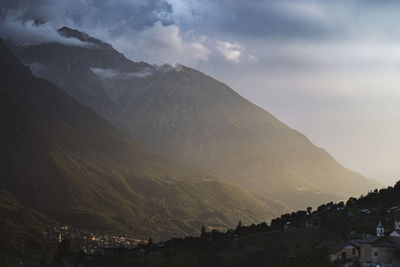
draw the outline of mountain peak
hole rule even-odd
[[[98,48],[111,48],[113,47],[109,44],[98,39],[92,37],[87,34],[76,29],[72,29],[68,27],[64,26],[60,28],[57,31],[60,35],[66,38],[74,38],[86,43],[94,45]]]

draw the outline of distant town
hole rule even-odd
[[[43,233],[44,236],[47,241],[55,245],[64,241],[67,240],[71,243],[71,249],[76,252],[81,251],[88,255],[93,255],[104,254],[106,249],[119,248],[132,249],[136,248],[140,245],[146,245],[150,241],[131,237],[123,234],[100,233],[85,229],[81,229],[65,225],[54,225]]]

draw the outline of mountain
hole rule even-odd
[[[46,218],[37,212],[25,207],[20,203],[9,193],[0,189],[0,266],[21,266],[22,262],[26,266],[37,266],[39,258],[49,258],[52,252],[50,246],[45,241],[43,234],[47,229],[49,222]]]
[[[253,192],[261,199],[274,199],[290,209],[298,209],[310,205],[316,205],[326,201],[343,199],[351,195],[357,195],[380,186],[380,184],[345,168],[337,162],[324,150],[315,146],[302,134],[290,128],[266,111],[248,101],[224,84],[200,72],[181,65],[171,66],[156,66],[130,61],[110,46],[81,32],[64,27],[59,30],[60,34],[67,38],[76,38],[88,44],[83,46],[68,46],[58,43],[47,43],[25,47],[15,52],[22,61],[33,68],[34,73],[51,81],[63,88],[78,100],[94,109],[108,120],[116,127],[124,131],[147,148],[180,162],[184,162],[208,170],[230,182]]]
[[[158,239],[197,233],[202,224],[215,228],[226,228],[237,224],[239,220],[254,222],[273,217],[277,212],[275,207],[265,205],[248,193],[208,174],[197,168],[177,163],[164,157],[148,152],[89,108],[85,107],[58,87],[48,81],[34,76],[29,68],[24,66],[13,56],[4,43],[0,41],[0,122],[2,126],[0,132],[1,156],[0,175],[0,188],[9,193],[24,206],[37,211],[59,222],[85,228],[113,231],[125,231],[142,238],[152,237]]]

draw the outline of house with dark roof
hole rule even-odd
[[[330,261],[334,262],[335,261],[350,261],[354,259],[359,259],[360,255],[360,251],[358,245],[352,242],[338,241],[327,241],[322,243],[316,248],[324,248],[328,250],[329,256]]]
[[[370,236],[365,238],[361,240],[354,240],[355,243],[359,244],[360,250],[360,262],[365,263],[386,264],[391,263],[396,255],[396,245],[394,241],[389,237],[385,237],[384,232],[384,227],[381,221],[379,221],[376,232],[377,232],[377,236]]]
[[[370,263],[368,262],[379,264],[386,264],[391,263],[396,254],[395,245],[393,241],[386,237],[372,236],[359,241],[360,249],[360,262],[365,263]]]
[[[394,230],[389,233],[390,238],[391,237],[396,237],[394,238],[400,237],[400,221],[398,221],[396,220],[394,224]]]
[[[390,232],[389,236],[392,237],[396,238],[400,237],[400,230],[396,229],[395,229],[391,232]]]

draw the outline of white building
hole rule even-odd
[[[379,221],[377,228],[377,237],[383,237],[384,235],[384,227],[381,221]]]

